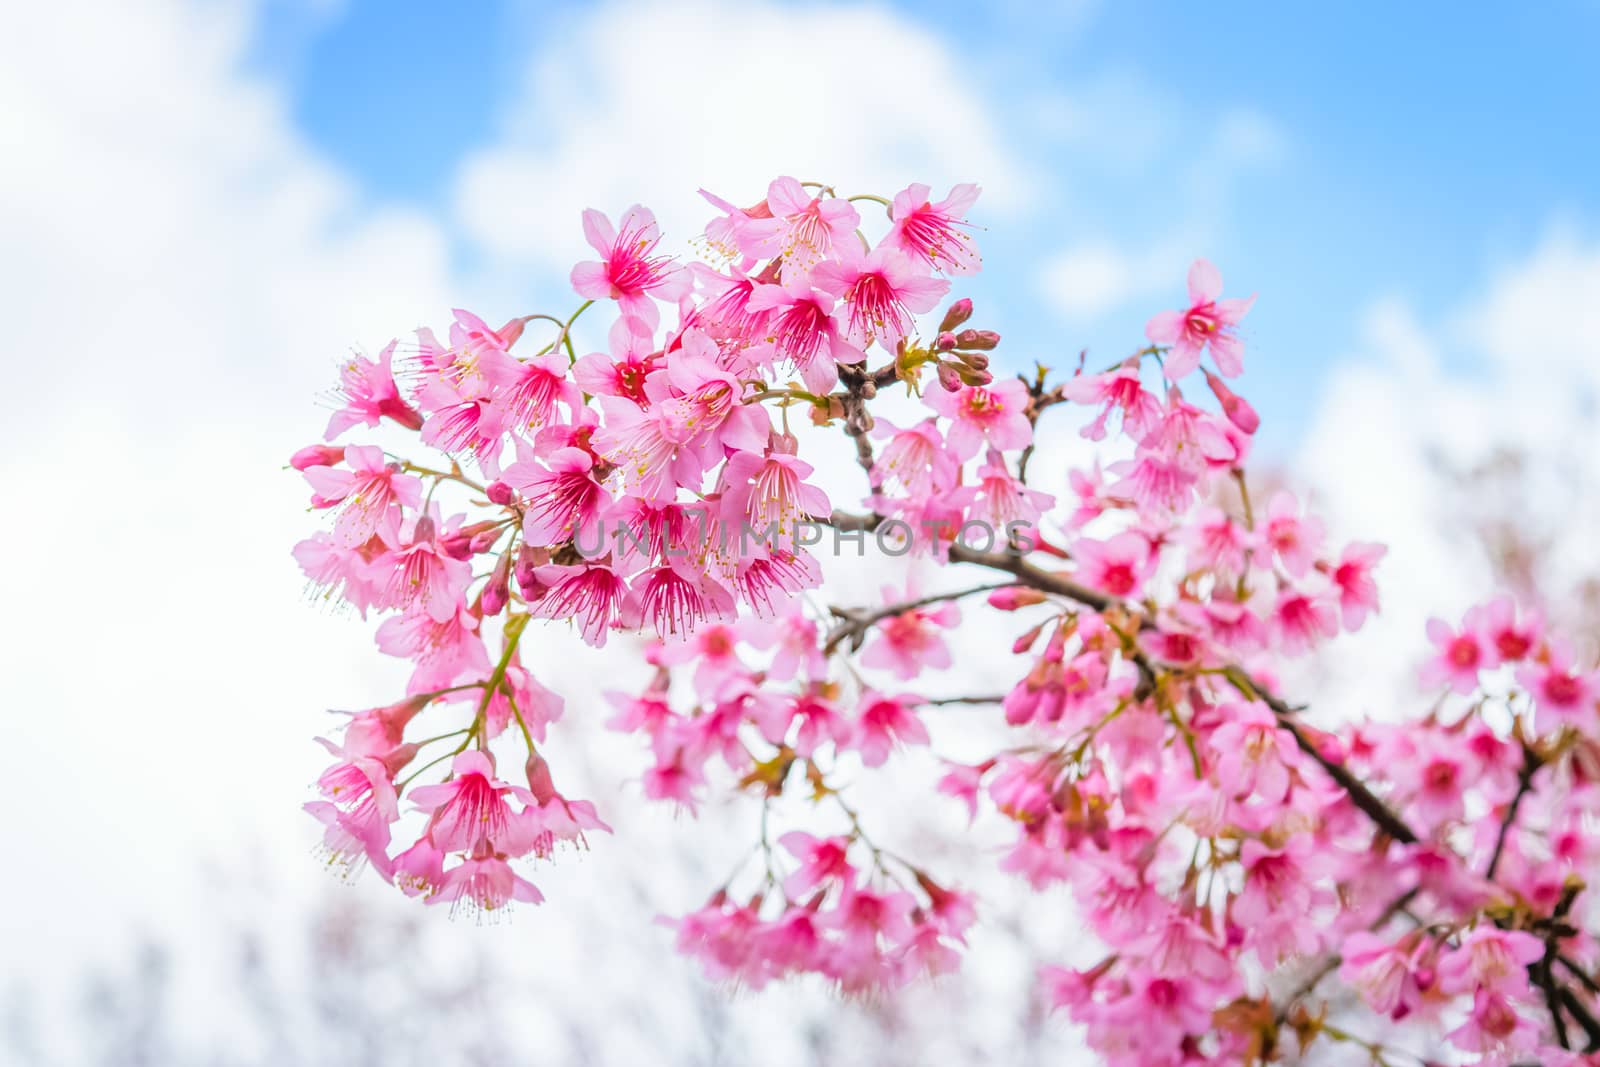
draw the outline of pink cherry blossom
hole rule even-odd
[[[1175,382],[1198,367],[1203,352],[1208,346],[1222,375],[1234,378],[1243,372],[1242,346],[1236,335],[1236,325],[1248,311],[1256,298],[1218,300],[1222,290],[1221,275],[1209,260],[1195,260],[1188,273],[1189,309],[1162,312],[1150,319],[1146,327],[1146,336],[1152,343],[1172,346],[1164,364],[1166,377]]]
[[[334,526],[334,538],[340,546],[353,547],[364,544],[381,531],[393,537],[397,532],[402,508],[417,508],[421,501],[421,479],[401,473],[399,467],[386,462],[380,449],[373,446],[350,446],[345,451],[344,459],[348,469],[325,466],[310,467],[303,472],[323,506],[339,506],[339,514]]]
[[[623,213],[616,228],[602,212],[590,209],[583,213],[583,231],[588,242],[602,258],[578,264],[571,273],[572,287],[579,295],[591,300],[616,299],[623,313],[653,325],[660,317],[654,300],[674,301],[686,293],[691,279],[670,257],[655,254],[661,238],[654,214],[645,208],[635,205]]]
[[[852,743],[861,754],[863,762],[869,767],[881,766],[888,758],[891,750],[898,745],[925,745],[930,740],[927,731],[912,709],[913,701],[905,697],[893,697],[869,693],[865,697],[857,719]]]
[[[341,367],[338,394],[344,405],[331,416],[325,434],[325,439],[331,441],[357,424],[375,429],[385,416],[409,430],[418,430],[422,424],[421,416],[402,399],[392,373],[392,358],[398,342],[392,341],[380,353],[376,362],[359,355],[354,355]]]
[[[861,221],[850,201],[811,194],[793,177],[780,177],[770,182],[765,203],[769,218],[746,218],[738,228],[741,249],[758,258],[781,258],[785,278],[808,272],[854,238],[854,232]]]
[[[982,263],[969,230],[966,215],[981,193],[978,185],[969,183],[955,185],[946,198],[936,203],[930,201],[931,188],[925,184],[913,183],[894,196],[890,211],[894,224],[885,239],[886,244],[910,256],[919,258],[935,269],[951,275],[975,274]]]
[[[1031,440],[1032,430],[1026,416],[1027,394],[1023,383],[1013,378],[985,386],[965,386],[954,392],[934,389],[926,398],[927,405],[951,421],[946,436],[946,446],[958,461],[964,461],[977,454],[985,442],[991,447],[1003,451],[1019,449]]]
[[[844,243],[841,259],[819,262],[812,274],[812,284],[842,301],[846,310],[847,338],[852,345],[863,351],[875,342],[892,351],[911,329],[913,315],[928,312],[949,289],[948,281],[927,276],[902,254],[882,245],[869,254],[859,252],[859,244]]]
[[[1037,980],[1104,1064],[1143,1067],[1371,1059],[1578,1064],[1600,1026],[1591,973],[1600,952],[1591,874],[1600,858],[1591,830],[1600,770],[1600,674],[1560,598],[1488,596],[1455,626],[1431,622],[1425,692],[1389,687],[1369,719],[1336,687],[1343,641],[1379,609],[1384,547],[1368,540],[1333,546],[1305,492],[1259,474],[1252,443],[1261,418],[1239,387],[1241,300],[1222,300],[1216,271],[1201,260],[1191,272],[1190,308],[1151,319],[1148,346],[1088,374],[1055,347],[1007,355],[966,296],[937,309],[953,276],[977,270],[971,185],[934,204],[921,184],[893,197],[780,178],[748,209],[717,198],[696,260],[669,259],[648,211],[583,220],[602,259],[572,271],[583,302],[489,322],[457,308],[444,344],[432,330],[341,368],[330,433],[350,438],[292,453],[323,525],[292,550],[318,602],[372,619],[379,652],[404,662],[404,686],[340,723],[310,804],[325,861],[346,877],[369,867],[405,895],[483,918],[543,897],[519,868],[606,846],[611,804],[670,804],[687,850],[702,806],[736,816],[716,823],[734,867],[670,926],[711,980],[755,987],[808,975],[848,995],[874,998],[957,966],[986,899],[934,867],[965,862],[1013,880],[1020,936],[1058,954]],[[556,789],[556,771],[596,714],[637,757],[624,788],[599,806]],[[882,818],[885,803],[916,813],[944,796],[966,809],[977,848],[942,850],[917,820]],[[545,673],[577,642],[608,643],[599,684]],[[1063,948],[1035,920],[1065,900],[1082,930]],[[1209,399],[1192,403],[1181,383],[1210,350]],[[900,567],[920,581],[863,591]],[[1165,367],[1163,388],[1146,387],[1147,356]],[[573,358],[603,332],[606,351]],[[585,892],[582,869],[561,890]]]
[[[1103,542],[1083,537],[1074,543],[1072,553],[1078,565],[1078,576],[1085,584],[1120,598],[1136,597],[1155,569],[1157,558],[1146,538],[1135,531],[1125,531]]]

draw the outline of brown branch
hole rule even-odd
[[[1524,743],[1523,749],[1524,761],[1518,777],[1518,786],[1499,827],[1495,844],[1484,875],[1486,881],[1494,879],[1509,833],[1517,818],[1520,806],[1531,789],[1532,780],[1543,764],[1542,758]]]
[[[1016,583],[999,582],[985,584],[961,590],[929,595],[914,600],[892,604],[869,612],[855,609],[830,608],[832,614],[844,621],[829,634],[823,648],[823,655],[831,655],[845,638],[851,638],[851,651],[857,650],[871,627],[880,621],[941,602],[963,599],[968,596],[1005,588]]]
[[[1323,769],[1350,797],[1353,803],[1390,838],[1407,844],[1419,842],[1420,836],[1346,767],[1329,759],[1310,739],[1293,718],[1297,709],[1273,695],[1241,669],[1232,666],[1225,671],[1226,678],[1245,696],[1260,700],[1273,711],[1281,726],[1293,736],[1299,748]],[[1114,599],[1071,580],[1036,567],[1017,555],[979,552],[958,544],[951,547],[950,560],[985,566],[1012,574],[1029,587],[1063,596],[1103,613],[1118,602]],[[1155,667],[1139,653],[1134,653],[1135,662],[1147,676],[1155,674]]]

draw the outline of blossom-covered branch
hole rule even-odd
[[[330,863],[347,872],[367,866],[409,895],[486,915],[542,899],[528,866],[610,830],[597,807],[555,787],[563,714],[595,715],[594,693],[554,693],[523,658],[524,635],[551,627],[598,648],[620,633],[644,641],[649,678],[608,695],[612,727],[640,739],[644,797],[692,812],[710,796],[746,794],[761,813],[745,860],[676,926],[679,944],[715,978],[751,985],[813,973],[852,993],[879,990],[956,967],[979,902],[922,859],[886,844],[856,782],[868,771],[918,789],[911,750],[939,748],[941,714],[989,723],[987,751],[920,786],[1009,834],[1000,869],[1036,887],[1070,885],[1101,958],[1091,967],[1046,969],[1038,985],[1110,1064],[1290,1062],[1340,1048],[1377,1061],[1583,1062],[1575,1045],[1597,1046],[1592,830],[1600,769],[1600,681],[1534,613],[1503,598],[1431,627],[1423,683],[1441,694],[1423,715],[1320,726],[1281,696],[1287,671],[1378,611],[1378,543],[1330,544],[1323,522],[1286,491],[1255,502],[1247,464],[1260,417],[1236,388],[1246,360],[1241,328],[1255,298],[1228,298],[1212,264],[1194,263],[1183,308],[1154,315],[1131,354],[1097,371],[996,373],[1000,339],[950,287],[981,266],[969,219],[978,187],[841,196],[829,185],[780,177],[748,208],[705,193],[714,210],[690,262],[669,254],[648,209],[581,218],[595,257],[571,271],[577,307],[521,314],[498,328],[459,310],[445,340],[428,330],[344,366],[325,440],[293,456],[330,524],[294,550],[319,594],[379,615],[378,648],[414,665],[405,695],[348,719],[313,803]],[[912,566],[873,603],[813,599],[844,541]],[[1054,447],[1043,424],[1077,408],[1100,456],[1056,485],[1030,481],[1030,460]],[[1013,680],[1005,693],[963,695],[940,681],[979,661]],[[820,434],[848,437],[847,471],[815,468]],[[605,325],[607,349],[583,354],[575,328]],[[334,444],[359,426],[378,444]],[[1320,996],[1332,975],[1356,997]]]

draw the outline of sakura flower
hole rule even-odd
[[[1298,586],[1282,585],[1273,608],[1272,627],[1286,652],[1293,655],[1309,651],[1322,641],[1336,636],[1338,631],[1337,599],[1321,576],[1314,573]]]
[[[704,465],[694,451],[673,438],[668,421],[661,412],[642,409],[629,401],[611,397],[600,397],[599,402],[605,417],[605,427],[594,435],[593,444],[596,451],[615,467],[616,475],[626,493],[651,501],[671,502],[678,484],[698,484]]]
[[[993,760],[975,766],[946,761],[947,771],[939,782],[937,788],[940,793],[961,801],[968,811],[970,824],[976,817],[979,791],[983,776],[993,765]]]
[[[688,274],[669,257],[654,254],[661,239],[654,215],[648,209],[635,205],[623,213],[616,228],[600,211],[589,209],[583,213],[583,228],[587,241],[603,259],[578,264],[572,271],[571,282],[577,294],[591,300],[612,299],[618,302],[623,313],[653,326],[660,318],[654,299],[674,301],[687,293],[691,280]]]
[[[849,881],[855,871],[848,860],[849,839],[845,837],[818,838],[802,831],[791,831],[779,837],[779,843],[801,861],[799,868],[785,879],[783,885],[784,891],[791,899],[798,900],[815,887],[831,881]]]
[[[1527,967],[1541,959],[1545,953],[1544,943],[1538,938],[1522,931],[1508,931],[1484,924],[1464,935],[1458,948],[1440,955],[1437,970],[1440,989],[1449,993],[1461,993],[1481,989],[1493,990],[1514,997],[1527,996],[1530,992]]]
[[[1229,705],[1226,709],[1229,718],[1212,733],[1209,744],[1216,763],[1216,777],[1235,797],[1257,796],[1270,803],[1281,801],[1290,789],[1291,774],[1299,762],[1299,753],[1292,734],[1280,727],[1273,713],[1260,703]]]
[[[394,884],[409,896],[431,897],[437,891],[444,879],[444,854],[424,835],[410,847],[394,858],[391,872]]]
[[[892,352],[911,329],[913,315],[930,311],[949,289],[949,281],[928,276],[901,253],[883,244],[870,253],[863,253],[856,242],[845,242],[839,257],[818,263],[811,276],[814,286],[843,301],[846,311],[847,337],[850,343],[863,351],[875,342]]]
[[[848,742],[852,735],[852,727],[848,720],[828,701],[815,693],[808,693],[796,699],[789,711],[791,722],[798,722],[799,726],[791,746],[800,758],[809,758],[830,742],[837,749]]]
[[[1492,666],[1491,655],[1476,628],[1478,616],[1470,612],[1461,629],[1454,630],[1442,620],[1430,619],[1426,625],[1427,637],[1436,645],[1437,655],[1423,667],[1421,674],[1423,685],[1445,684],[1456,693],[1469,694],[1477,688],[1480,671]]]
[[[338,391],[345,404],[330,417],[324,439],[331,441],[348,429],[359,424],[375,429],[385,416],[410,430],[420,429],[423,419],[412,407],[401,399],[392,371],[392,358],[398,342],[392,341],[380,351],[377,362],[355,354],[341,367]]]
[[[1498,660],[1502,662],[1517,662],[1526,658],[1539,646],[1541,639],[1541,622],[1536,614],[1526,613],[1519,618],[1516,604],[1509,597],[1500,597],[1487,604],[1482,615],[1483,634],[1495,651]]]
[[[468,750],[455,755],[451,765],[451,780],[441,784],[419,786],[409,792],[410,799],[417,808],[431,815],[427,833],[436,846],[444,852],[474,852],[495,846],[503,846],[511,830],[513,810],[508,803],[511,786],[497,778],[490,757],[478,750]]]
[[[1194,497],[1199,478],[1197,473],[1190,465],[1173,460],[1165,451],[1140,447],[1134,459],[1111,464],[1107,469],[1120,477],[1110,488],[1111,495],[1133,500],[1141,514],[1168,515],[1179,512],[1189,504]]]
[[[807,272],[848,242],[855,240],[854,233],[860,223],[859,215],[851,203],[843,198],[814,196],[792,177],[780,177],[770,183],[765,202],[770,218],[747,218],[739,228],[741,249],[748,254],[762,258],[782,257],[785,280]]]
[[[861,887],[858,883],[851,882],[846,885],[836,911],[830,914],[830,924],[840,935],[840,954],[851,965],[852,975],[840,977],[848,984],[859,988],[875,984],[874,965],[879,961],[880,940],[892,944],[902,943],[911,934],[910,913],[915,902],[908,892],[878,892]]]
[[[931,417],[908,429],[898,429],[887,419],[879,418],[872,432],[873,437],[888,438],[888,444],[881,449],[872,471],[873,485],[882,490],[900,490],[915,498],[922,498],[949,487],[955,482],[956,465],[944,447],[944,439],[937,428],[936,420]]]
[[[914,699],[907,697],[892,697],[869,693],[865,697],[856,724],[852,745],[861,753],[863,763],[869,767],[881,766],[887,759],[892,748],[899,744],[927,744],[929,740],[927,730],[912,710]]]
[[[1310,841],[1302,837],[1294,839],[1284,847],[1275,849],[1255,840],[1246,840],[1241,846],[1240,861],[1244,871],[1244,884],[1232,907],[1232,919],[1249,931],[1252,945],[1264,965],[1271,966],[1288,955],[1314,953],[1320,942],[1312,910],[1317,898]]]
[[[1513,999],[1491,989],[1479,989],[1474,994],[1472,1009],[1465,1022],[1447,1035],[1452,1044],[1465,1051],[1485,1054],[1484,1063],[1509,1063],[1539,1044],[1540,1027],[1521,1012]]]
[[[687,760],[681,748],[668,759],[660,760],[643,774],[642,783],[645,796],[652,800],[670,800],[693,813],[696,807],[695,796],[697,789],[705,784],[705,778],[698,765]]]
[[[767,442],[771,422],[762,406],[742,403],[743,387],[737,376],[718,365],[716,344],[700,329],[685,330],[681,347],[668,356],[664,378],[657,376],[647,381],[647,391],[660,414],[664,435],[673,443],[704,450],[707,461],[720,457],[723,448],[758,452]]]
[[[1166,377],[1175,382],[1198,367],[1203,350],[1209,346],[1219,371],[1228,378],[1242,374],[1242,348],[1235,331],[1237,323],[1248,311],[1256,298],[1218,300],[1222,289],[1221,277],[1215,266],[1201,258],[1191,266],[1188,276],[1190,306],[1187,310],[1160,312],[1146,325],[1146,336],[1152,343],[1172,346],[1164,364]]]
[[[413,693],[442,689],[452,684],[465,674],[488,671],[487,653],[478,634],[479,621],[467,609],[465,604],[458,602],[454,613],[445,621],[436,620],[430,612],[414,607],[385,621],[376,632],[377,645],[384,654],[411,659],[416,665],[408,686]]]
[[[1001,454],[991,449],[985,462],[978,468],[975,485],[956,490],[961,500],[967,504],[971,518],[967,524],[983,523],[991,539],[1002,544],[1029,536],[1041,514],[1055,503],[1053,495],[1030,488],[1014,476]]]
[[[545,586],[545,592],[531,608],[536,617],[571,620],[576,624],[585,642],[595,647],[603,647],[611,624],[620,621],[625,625],[638,619],[637,600],[623,579],[604,563],[579,566],[552,565],[538,572],[540,582]]]
[[[1208,505],[1199,509],[1193,520],[1186,528],[1184,539],[1191,552],[1192,566],[1220,569],[1230,574],[1240,574],[1244,571],[1247,554],[1255,545],[1256,537],[1220,508]]]
[[[371,563],[373,575],[387,574],[376,602],[385,608],[405,608],[415,603],[436,622],[445,623],[453,618],[472,571],[469,564],[449,557],[442,548],[435,519],[425,513],[416,518],[408,538],[401,536]]]
[[[741,599],[759,617],[772,617],[787,607],[793,597],[803,590],[816,588],[822,584],[821,570],[814,557],[802,550],[778,548],[770,548],[763,556],[742,560],[732,581]]]
[[[421,479],[401,473],[399,466],[386,463],[381,449],[374,446],[350,446],[345,451],[346,469],[318,466],[309,468],[303,472],[324,507],[343,504],[333,527],[336,544],[349,548],[363,545],[382,530],[393,536],[397,531],[402,507],[415,509],[421,505]]]
[[[496,916],[514,901],[537,904],[545,899],[536,886],[517,874],[501,855],[483,854],[470,857],[444,873],[436,891],[426,902],[431,905],[449,903],[453,915],[464,909],[481,919],[485,915]]]
[[[1333,584],[1338,588],[1344,629],[1352,632],[1360,628],[1369,614],[1377,613],[1378,607],[1378,589],[1371,572],[1388,551],[1384,545],[1365,542],[1353,542],[1345,548],[1331,574]]]
[[[341,601],[353,607],[365,617],[366,612],[379,598],[379,575],[374,574],[364,546],[352,548],[340,545],[327,533],[318,532],[311,537],[296,544],[291,553],[307,577],[309,596],[331,602]]]
[[[797,678],[814,679],[823,677],[827,671],[821,651],[817,625],[800,610],[793,610],[784,617],[774,620],[749,619],[743,623],[741,632],[753,647],[773,650],[773,657],[765,676],[772,681],[787,681]]]
[[[960,620],[960,610],[952,601],[946,600],[931,605],[914,607],[886,618],[877,625],[861,659],[862,665],[870,668],[890,670],[903,681],[914,678],[924,669],[943,669],[951,666],[951,656],[938,631],[954,627]],[[896,589],[885,587],[884,598],[892,604],[901,598]]]
[[[660,365],[660,353],[654,351],[653,329],[642,320],[631,316],[621,316],[610,330],[610,355],[594,353],[580,357],[571,368],[573,380],[583,392],[598,396],[625,397],[643,408],[648,402],[645,392],[645,381]]]
[[[687,573],[687,568],[661,566],[645,572],[633,582],[631,589],[640,619],[649,622],[659,637],[687,638],[704,623],[713,620],[727,620],[733,618],[734,600],[730,592],[708,575]]]
[[[1562,644],[1553,642],[1548,647],[1542,662],[1525,667],[1517,673],[1517,681],[1528,690],[1534,702],[1536,728],[1543,732],[1553,730],[1564,724],[1593,729],[1598,717],[1596,703],[1600,687],[1600,679],[1595,673],[1582,671],[1573,664],[1568,650]]]
[[[530,545],[561,545],[579,536],[580,532],[596,527],[602,507],[610,500],[596,476],[594,460],[590,454],[575,448],[562,448],[547,457],[544,465],[528,459],[509,465],[502,474],[503,480],[521,491],[525,504],[522,520],[523,536]]]
[[[399,816],[393,775],[415,756],[415,745],[398,746],[380,758],[349,753],[323,740],[323,745],[341,760],[323,772],[317,783],[324,800],[307,803],[304,809],[326,825],[323,847],[331,861],[341,864],[352,874],[365,860],[370,860],[385,878],[389,877],[387,850],[390,838],[390,826]]]
[[[498,429],[522,432],[552,423],[557,417],[559,403],[571,410],[578,408],[582,401],[580,389],[570,378],[567,358],[561,353],[553,351],[542,356],[536,355],[524,361],[505,355],[484,359],[485,374],[494,391],[492,402],[493,423]]]
[[[1078,566],[1077,577],[1085,584],[1120,598],[1136,597],[1145,582],[1155,570],[1158,559],[1149,542],[1143,535],[1133,531],[1125,531],[1104,542],[1082,537],[1072,545],[1072,555]]]
[[[1420,1005],[1421,995],[1416,959],[1418,953],[1414,942],[1408,947],[1405,942],[1393,943],[1373,934],[1362,931],[1350,935],[1344,939],[1339,978],[1354,988],[1374,1011],[1398,1020]]]
[[[958,462],[963,462],[977,454],[984,443],[1003,452],[1025,447],[1032,437],[1032,428],[1026,416],[1028,400],[1027,388],[1019,379],[1005,379],[986,386],[964,386],[954,392],[938,389],[933,390],[924,398],[928,406],[952,421],[946,436],[946,446]]]
[[[827,494],[805,480],[814,474],[814,467],[792,455],[776,451],[762,455],[744,450],[731,456],[723,469],[727,487],[722,498],[730,524],[739,523],[741,554],[758,545],[794,541],[797,523],[808,516],[828,517],[832,509]]]
[[[797,276],[780,284],[758,284],[749,301],[750,310],[765,313],[769,340],[779,355],[793,363],[809,391],[815,394],[827,393],[838,380],[838,364],[858,362],[865,358],[863,352],[849,341],[834,315],[834,298],[814,289],[805,276]]]
[[[1141,383],[1139,359],[1131,359],[1104,373],[1076,376],[1062,386],[1062,393],[1068,400],[1085,405],[1101,405],[1096,418],[1080,430],[1081,435],[1090,440],[1103,440],[1106,436],[1108,419],[1113,411],[1120,411],[1122,430],[1136,439],[1141,439],[1155,429],[1161,417],[1161,406],[1157,397],[1144,389]]]
[[[1300,516],[1298,504],[1293,494],[1286,491],[1281,491],[1273,495],[1269,503],[1263,531],[1263,541],[1274,553],[1288,574],[1300,579],[1311,569],[1323,537],[1323,523],[1317,518]]]
[[[478,457],[488,471],[493,472],[498,457],[503,448],[502,427],[491,408],[493,397],[487,390],[481,391],[441,379],[431,381],[422,391],[421,402],[431,412],[423,426],[421,436],[424,443],[450,453],[466,452]]]
[[[882,242],[947,274],[962,275],[977,273],[981,262],[975,244],[970,236],[965,215],[980,194],[980,187],[975,184],[957,184],[945,199],[937,203],[930,202],[931,187],[914,182],[894,197],[889,211],[894,224]]]

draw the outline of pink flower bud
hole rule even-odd
[[[340,446],[333,446],[318,444],[300,449],[291,456],[288,464],[295,470],[302,471],[315,466],[332,466],[344,460],[345,449]]]
[[[524,597],[530,600],[536,599],[544,592],[537,579],[536,569],[548,564],[550,557],[548,549],[524,544],[519,548],[514,568],[514,578]]]
[[[472,535],[459,532],[441,540],[439,547],[443,553],[453,559],[460,560],[469,560],[473,554],[472,547]]]
[[[509,585],[511,566],[511,556],[509,552],[501,555],[484,588],[480,599],[482,610],[485,616],[499,615],[509,601]]]
[[[529,789],[541,806],[557,794],[547,761],[538,753],[531,753],[526,761],[525,768]]]
[[[488,551],[501,536],[502,531],[496,527],[475,532],[471,541],[471,549],[474,554]]]
[[[524,331],[527,319],[523,318],[517,318],[509,321],[499,330],[498,334],[504,345],[508,348],[515,344]]]
[[[938,326],[940,334],[954,330],[968,320],[973,315],[973,305],[970,298],[962,298],[952,303]]]
[[[503,506],[511,503],[515,498],[515,492],[506,482],[496,480],[486,487],[486,495],[492,503]]]
[[[934,350],[940,352],[948,352],[954,350],[957,344],[956,334],[946,331],[940,333],[937,337],[934,344]]]
[[[1236,394],[1218,377],[1210,371],[1202,368],[1209,387],[1218,400],[1224,413],[1237,428],[1246,434],[1253,434],[1259,426],[1259,416],[1248,402]]]
[[[1012,648],[1013,653],[1019,655],[1030,650],[1037,640],[1045,624],[1040,623],[1023,634],[1014,641]]]
[[[992,607],[1002,611],[1014,611],[1021,608],[1044,602],[1046,596],[1040,591],[1020,586],[1009,586],[989,592],[987,600]]]
[[[962,386],[962,378],[955,366],[947,363],[938,363],[936,367],[937,376],[940,384],[947,392],[958,392]]]
[[[963,363],[974,370],[986,370],[989,365],[989,358],[981,353],[977,352],[967,352],[963,351],[958,354]]]
[[[1001,337],[996,331],[985,330],[967,329],[960,332],[956,338],[958,348],[967,349],[991,350],[997,347]]]

